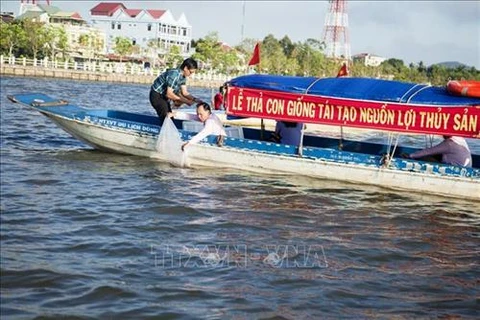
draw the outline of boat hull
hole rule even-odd
[[[57,116],[53,114],[42,112],[60,127],[74,137],[96,149],[108,152],[113,152],[117,153],[147,157],[159,156],[156,150],[156,136],[143,135],[134,131],[128,131],[116,130],[111,128],[107,128],[94,124],[83,121],[77,121]]]
[[[312,159],[291,155],[270,154],[248,150],[242,150],[226,146],[221,148],[210,144],[199,144],[188,147],[185,166],[193,168],[199,167],[226,168],[265,174],[299,175],[322,179],[335,180],[358,184],[369,184],[396,190],[411,191],[418,193],[429,193],[444,196],[475,200],[480,200],[480,182],[475,178],[459,178],[405,171],[400,171],[384,167],[355,164],[333,163],[325,159]],[[73,120],[56,116],[47,112],[45,114],[59,126],[76,138],[99,150],[153,158],[169,162],[169,159],[157,151],[156,146],[158,135],[150,134],[141,134],[135,131],[128,131],[109,128],[86,122]]]

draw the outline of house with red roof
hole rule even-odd
[[[86,25],[87,23],[81,16],[78,12],[71,12],[63,11],[59,8],[51,5],[37,4],[32,1],[32,3],[26,3],[22,2],[20,5],[19,16],[18,14],[17,19],[30,19],[41,22],[46,23],[56,23],[64,25]]]
[[[78,12],[64,11],[58,7],[47,4],[38,4],[33,1],[31,3],[21,1],[19,13],[16,19],[26,19],[43,23],[62,28],[65,32],[69,49],[69,56],[81,59],[92,59],[99,55],[105,54],[106,50],[105,41],[106,43],[106,37],[102,30],[88,25],[87,23]],[[83,39],[88,39],[88,44],[85,44]]]
[[[167,9],[163,10],[144,8],[127,8],[123,3],[117,2],[113,3],[101,2],[90,10],[91,24],[97,28],[105,32],[107,40],[107,53],[114,53],[114,39],[117,37],[125,37],[131,40],[133,45],[137,45],[145,52],[155,50],[155,55],[168,53],[171,46],[178,46],[184,56],[188,56],[191,50],[192,28],[183,13],[178,19],[174,18],[172,13]]]

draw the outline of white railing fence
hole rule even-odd
[[[0,66],[5,64],[13,66],[34,67],[54,69],[59,69],[77,71],[93,72],[137,75],[156,76],[165,71],[165,68],[146,68],[142,65],[128,62],[115,62],[93,61],[78,62],[50,60],[47,57],[43,59],[31,59],[23,57],[19,58],[12,56],[6,57],[0,54]],[[200,70],[191,76],[192,80],[216,81],[223,82],[230,80],[230,76],[212,71],[204,71]]]

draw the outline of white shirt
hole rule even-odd
[[[472,159],[471,152],[469,148],[465,139],[461,137],[451,137],[446,139],[445,139],[440,143],[435,146],[415,152],[410,154],[410,158],[415,159],[433,155],[442,154],[442,163],[457,165],[457,166],[472,167]]]
[[[212,113],[207,119],[204,123],[204,128],[193,137],[189,142],[189,144],[193,144],[197,143],[203,139],[210,135],[221,135],[226,136],[226,133],[223,127],[223,124],[220,119],[216,115]],[[194,114],[188,114],[187,116],[188,120],[193,120],[200,121],[199,117]]]

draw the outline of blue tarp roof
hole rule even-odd
[[[287,92],[292,93],[314,95],[363,100],[386,102],[393,102],[430,105],[451,106],[480,105],[480,99],[455,96],[448,93],[446,89],[442,87],[434,87],[426,85],[396,81],[367,78],[351,78],[347,77],[335,78],[327,78],[282,76],[255,74],[237,77],[229,81],[230,86],[264,90]]]

